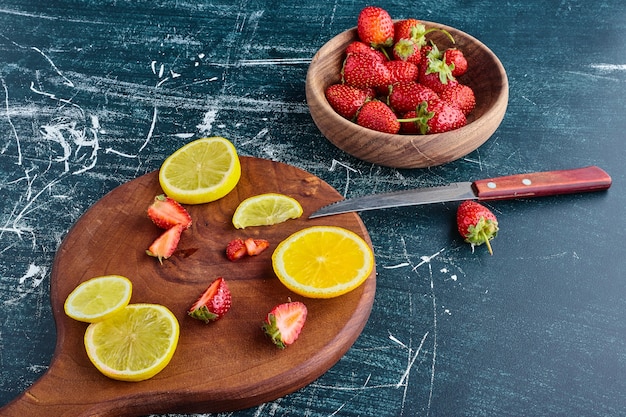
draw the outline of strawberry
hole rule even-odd
[[[349,54],[344,61],[342,71],[342,79],[343,83],[359,88],[363,88],[384,86],[390,84],[390,73],[387,67],[370,54],[356,53],[354,54]]]
[[[437,93],[440,93],[445,88],[451,85],[458,83],[452,73],[452,68],[442,60],[442,55],[436,46],[432,45],[426,57],[422,62],[420,66],[420,72],[418,77],[418,81],[430,88]]]
[[[468,65],[467,61],[462,51],[456,48],[450,48],[445,51],[443,55],[443,59],[446,63],[452,67],[452,76],[458,77],[462,75],[467,71]]]
[[[325,91],[326,98],[333,109],[339,114],[348,120],[352,120],[358,111],[367,100],[373,98],[376,93],[371,89],[361,89],[345,84],[332,84]]]
[[[264,251],[269,247],[269,243],[266,239],[261,239],[247,238],[244,242],[245,246],[247,255],[252,256],[258,255]]]
[[[427,133],[432,134],[450,131],[466,125],[467,121],[466,117],[461,110],[442,100],[434,100],[427,103],[427,111],[434,114],[429,118],[427,123],[428,127]]]
[[[177,224],[164,232],[152,243],[146,252],[150,256],[157,257],[160,263],[162,264],[162,259],[168,259],[173,254],[177,247],[184,228],[183,224]]]
[[[361,41],[375,48],[387,47],[393,45],[394,35],[394,24],[392,19],[388,12],[380,7],[372,6],[367,6],[361,10],[358,17],[357,24],[357,29],[358,35]]]
[[[376,60],[380,62],[386,62],[387,58],[384,53],[379,50],[374,49],[370,46],[360,41],[353,41],[347,46],[345,51],[346,55],[351,54],[368,54],[372,56]]]
[[[185,208],[179,203],[173,199],[162,194],[157,196],[156,196],[152,204],[148,207],[147,214],[154,224],[160,228],[167,229],[179,224],[183,226],[183,230],[190,227],[192,223],[191,217]]]
[[[490,240],[496,237],[498,230],[498,222],[496,216],[486,207],[472,200],[468,200],[461,203],[457,211],[457,224],[459,232],[466,242],[470,243],[473,251],[474,245],[486,244],[490,254],[494,254],[490,244]]]
[[[231,293],[225,280],[221,277],[215,279],[188,311],[188,315],[194,318],[208,323],[220,319],[227,313],[231,306]]]
[[[398,133],[400,128],[400,124],[394,112],[384,103],[378,100],[372,100],[365,103],[359,112],[356,121],[358,125],[374,130],[387,133],[394,134]]]
[[[400,133],[413,135],[418,134],[426,134],[428,131],[428,119],[432,117],[433,113],[423,112],[419,112],[416,110],[412,110],[402,114],[402,116],[399,120],[401,125]]]
[[[243,239],[237,238],[228,243],[226,250],[226,255],[229,260],[234,262],[242,258],[247,254],[247,250]]]
[[[420,46],[417,42],[412,39],[401,39],[394,44],[392,51],[393,58],[398,61],[404,61],[412,63],[418,65],[421,61],[422,55],[420,50]]]
[[[266,335],[270,337],[273,343],[277,346],[282,349],[296,341],[304,325],[307,315],[307,307],[301,302],[290,302],[276,305],[267,315],[263,323],[262,328]]]
[[[410,81],[408,82],[400,82],[392,85],[389,93],[388,100],[390,107],[396,112],[400,114],[413,110],[422,102],[436,99],[438,96],[434,91],[427,87],[414,81]]]
[[[417,80],[418,74],[418,66],[412,63],[399,60],[393,60],[385,63],[385,66],[389,69],[390,75],[390,85],[396,82],[405,81],[413,81]]]
[[[394,43],[398,42],[402,39],[411,39],[415,40],[419,37],[419,33],[423,33],[425,30],[424,25],[420,23],[417,19],[411,18],[399,20],[394,23]]]
[[[473,110],[476,104],[475,96],[473,90],[469,86],[462,84],[457,84],[444,89],[439,95],[441,99],[460,109],[466,116]]]

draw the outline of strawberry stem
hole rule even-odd
[[[490,255],[493,255],[493,251],[491,246],[490,244],[490,240],[487,235],[483,230],[481,233],[481,234],[484,240]]]

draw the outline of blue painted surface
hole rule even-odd
[[[243,416],[494,416],[607,416],[626,415],[626,293],[624,147],[626,124],[626,7],[621,0],[594,2],[486,1],[380,2],[395,18],[414,17],[454,26],[480,39],[498,55],[507,70],[510,84],[510,104],[501,126],[485,145],[461,160],[432,169],[396,170],[361,162],[335,148],[321,136],[308,114],[303,87],[309,60],[326,40],[355,24],[355,17],[366,2],[181,1],[127,2],[66,1],[44,2],[0,1],[0,371],[0,406],[9,402],[47,371],[56,337],[49,301],[49,275],[56,249],[74,222],[110,189],[157,168],[166,156],[195,137],[218,135],[232,139],[240,153],[293,164],[320,177],[347,196],[531,171],[599,165],[612,175],[614,183],[608,192],[489,204],[502,224],[492,257],[463,243],[454,229],[455,204],[368,212],[361,215],[373,239],[378,272],[377,298],[368,325],[351,350],[321,378],[298,392],[252,409],[222,415]]]

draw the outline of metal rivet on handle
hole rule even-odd
[[[495,189],[496,187],[496,183],[494,182],[488,182],[487,185],[487,187],[491,189]]]
[[[531,185],[532,183],[533,182],[529,179],[526,178],[522,180],[522,184],[523,184],[527,186]]]

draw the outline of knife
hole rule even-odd
[[[458,182],[443,186],[420,188],[387,193],[375,194],[342,200],[323,207],[310,215],[309,219],[325,216],[351,212],[445,202],[468,200],[488,201],[535,197],[605,190],[611,186],[612,179],[605,171],[595,165],[581,168],[529,173],[498,177],[478,180],[471,182]]]

